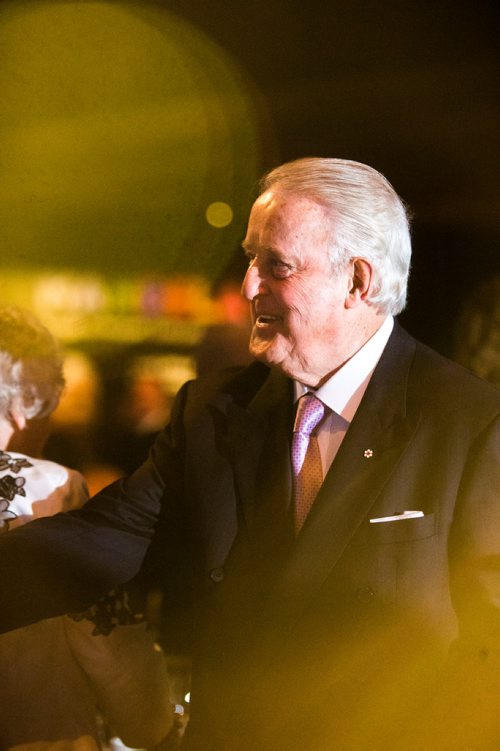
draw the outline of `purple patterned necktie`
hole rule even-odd
[[[317,438],[313,433],[324,416],[325,412],[325,405],[312,394],[308,393],[299,399],[295,421],[291,451],[291,457],[294,480],[294,494],[295,532],[298,534],[308,514],[322,483],[323,479],[321,460]]]

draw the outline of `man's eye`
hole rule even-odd
[[[292,270],[291,266],[281,261],[276,260],[272,262],[272,273],[275,278],[282,279],[287,277],[291,274]]]

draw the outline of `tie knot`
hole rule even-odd
[[[298,403],[294,427],[294,433],[300,433],[307,436],[311,435],[322,419],[325,413],[325,406],[321,400],[311,393],[308,393],[301,397]]]

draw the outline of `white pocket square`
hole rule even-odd
[[[425,516],[423,512],[418,510],[409,510],[405,511],[399,512],[393,515],[383,517],[375,518],[370,519],[370,523],[383,523],[415,518],[421,517]]]

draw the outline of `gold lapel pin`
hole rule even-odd
[[[364,457],[366,458],[370,458],[372,457],[374,452],[373,451],[372,449],[366,449],[363,454]]]

